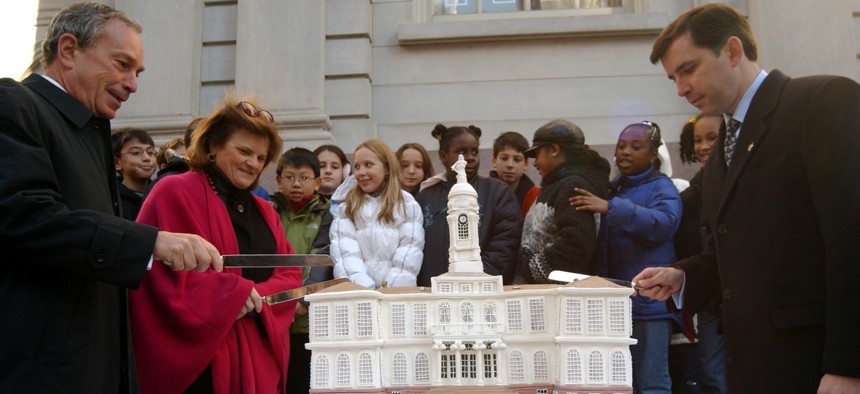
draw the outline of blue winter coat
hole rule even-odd
[[[679,193],[670,179],[661,173],[650,169],[643,173],[635,176],[621,176],[611,183],[608,213],[602,216],[598,239],[599,257],[599,265],[596,270],[598,275],[625,280],[630,280],[645,268],[669,266],[676,261],[673,239],[680,223],[682,205]],[[665,301],[656,301],[642,296],[633,298],[633,320],[676,318],[675,314],[669,313]]]

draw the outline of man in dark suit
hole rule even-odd
[[[130,388],[122,383],[126,363],[122,308],[125,304],[123,288],[137,288],[153,258],[167,262],[175,270],[222,268],[218,251],[199,236],[169,233],[120,218],[110,139],[110,121],[122,104],[137,88],[137,77],[144,67],[139,25],[120,12],[99,3],[77,3],[64,8],[51,22],[43,46],[45,75],[31,75],[21,83],[8,79],[0,79],[0,255],[5,260],[0,275],[0,392],[59,392],[118,393]]]
[[[671,294],[685,308],[696,309],[718,296],[722,298],[727,372],[729,392],[860,392],[860,363],[856,362],[860,343],[860,297],[856,283],[860,273],[860,141],[860,85],[849,79],[830,75],[792,79],[776,70],[766,74],[757,63],[757,47],[747,20],[727,4],[710,4],[686,12],[664,29],[656,41],[650,60],[662,63],[668,77],[676,83],[678,93],[705,114],[725,116],[726,124],[704,170],[703,213],[712,233],[706,252],[678,262],[674,268],[648,268],[634,278],[644,296],[666,300]]]

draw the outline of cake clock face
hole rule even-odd
[[[465,215],[460,215],[458,219],[459,223],[464,224],[467,222],[467,216]]]

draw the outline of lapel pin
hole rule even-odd
[[[750,152],[754,149],[754,141],[752,144],[751,142],[747,149],[749,153]]]

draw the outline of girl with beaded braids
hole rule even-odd
[[[659,127],[653,122],[645,121],[629,125],[621,132],[615,150],[615,162],[621,174],[610,183],[609,201],[604,200],[585,190],[575,189],[580,194],[572,199],[577,210],[601,213],[601,220],[598,238],[598,265],[595,270],[596,275],[625,280],[630,280],[645,268],[671,266],[676,260],[673,239],[681,218],[681,199],[672,181],[658,170],[660,166],[657,151],[662,142]],[[639,342],[631,348],[633,363],[633,384],[635,392],[672,392],[668,366],[668,348],[673,329],[672,322],[681,323],[679,315],[669,311],[665,301],[658,301],[645,297],[634,297],[633,302],[633,336]]]
[[[480,218],[478,231],[484,272],[493,275],[502,275],[505,285],[511,282],[520,240],[522,215],[520,207],[512,191],[502,181],[478,176],[478,170],[480,165],[479,144],[481,129],[474,126],[456,126],[448,127],[438,123],[430,134],[439,141],[439,157],[445,171],[430,178],[423,182],[417,200],[422,209],[424,217],[425,239],[424,258],[418,278],[418,286],[431,286],[431,278],[447,272],[449,240],[448,226],[446,221],[448,193],[456,181],[456,174],[451,167],[462,154],[467,164],[465,168],[468,182],[477,190]]]

